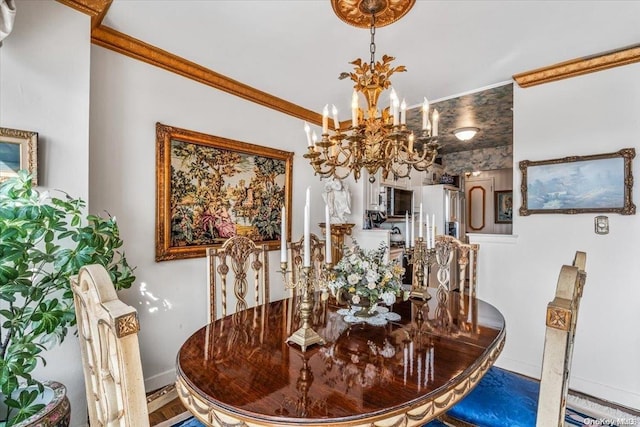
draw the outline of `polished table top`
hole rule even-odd
[[[427,303],[411,300],[394,304],[390,309],[401,317],[383,326],[346,323],[334,303],[316,299],[314,311],[314,329],[328,342],[324,345],[314,345],[302,353],[297,345],[284,343],[286,339],[298,326],[294,299],[288,299],[253,308],[228,316],[202,328],[189,337],[180,350],[177,359],[178,387],[183,401],[198,418],[212,425],[241,421],[253,425],[367,425],[372,421],[404,418],[408,425],[419,425],[443,412],[464,396],[494,362],[504,345],[505,326],[503,317],[497,309],[481,300],[461,298],[457,292],[451,292],[445,302],[433,298]]]

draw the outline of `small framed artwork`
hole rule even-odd
[[[521,191],[522,195],[522,205],[519,213],[524,216],[541,213],[561,213],[566,214],[589,213],[618,213],[624,215],[633,215],[637,211],[632,199],[633,176],[632,171],[632,160],[635,156],[635,148],[626,148],[616,152],[584,156],[576,156],[540,161],[521,161],[519,165],[522,175]]]
[[[219,246],[232,236],[242,235],[275,249],[280,246],[281,224],[281,209],[284,205],[289,215],[286,219],[289,237],[291,226],[292,169],[293,153],[156,123],[156,261],[201,257],[205,256],[206,248]]]
[[[512,190],[505,191],[494,191],[494,222],[497,224],[512,224],[513,208],[513,203]]]
[[[38,135],[36,132],[6,128],[0,127],[0,182],[4,181],[12,177],[16,176],[18,171],[22,169],[28,170],[32,177],[33,185],[37,185],[37,143]]]

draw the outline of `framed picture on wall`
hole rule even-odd
[[[33,185],[37,185],[37,147],[38,133],[30,131],[20,130],[0,127],[0,182],[4,181],[16,175],[20,169],[28,170],[32,177]]]
[[[633,177],[631,167],[635,152],[635,148],[626,148],[613,153],[584,156],[576,156],[540,161],[521,161],[519,165],[522,175],[521,191],[522,197],[521,215],[544,213],[562,213],[566,214],[589,213],[617,213],[625,215],[635,214],[636,208],[632,198]]]
[[[289,236],[291,226],[292,169],[293,153],[178,128],[156,123],[156,261],[206,256],[206,247],[218,246],[233,235],[243,235],[274,249],[280,246],[281,208],[285,206],[288,217],[286,222]]]
[[[494,222],[497,224],[511,224],[513,215],[513,203],[512,190],[505,191],[494,191]]]

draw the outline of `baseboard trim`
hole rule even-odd
[[[612,402],[607,401],[578,391],[570,390],[566,401],[568,406],[578,411],[596,418],[615,420],[635,420],[635,424],[640,424],[640,411]]]
[[[176,372],[175,368],[173,368],[145,379],[144,381],[145,385],[145,390],[150,391],[159,389],[169,384],[174,384],[176,380]]]

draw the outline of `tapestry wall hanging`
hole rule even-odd
[[[289,237],[291,227],[292,167],[293,153],[173,127],[156,123],[156,261],[201,257],[205,256],[207,247],[219,246],[227,239],[235,235],[244,235],[275,250],[280,244],[281,209],[284,205],[288,214],[286,220]]]

